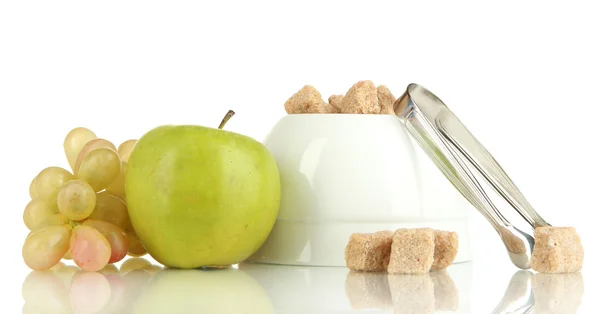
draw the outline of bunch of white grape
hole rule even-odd
[[[25,241],[22,250],[23,259],[27,266],[35,270],[47,270],[58,264],[63,259],[72,259],[75,264],[85,271],[98,271],[107,265],[120,261],[127,255],[134,256],[142,256],[146,254],[146,250],[133,230],[129,218],[124,189],[125,172],[129,155],[137,140],[127,140],[117,147],[109,141],[98,137],[88,128],[78,127],[68,133],[63,144],[65,155],[72,171],[56,166],[45,168],[32,180],[29,189],[31,200],[24,209],[23,220],[30,232]]]

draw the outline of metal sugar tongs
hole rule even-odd
[[[522,269],[529,269],[534,243],[532,232],[535,227],[550,226],[532,207],[499,164],[444,103],[439,98],[423,87],[417,84],[410,84],[403,95],[394,103],[394,111],[421,147],[456,188],[489,222],[499,234],[514,265]],[[490,189],[498,194],[502,200],[519,214],[532,229],[528,232],[521,230],[506,219],[488,193]]]

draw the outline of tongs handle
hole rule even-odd
[[[444,106],[435,120],[436,127],[447,142],[451,145],[478,171],[495,190],[500,195],[534,228],[540,226],[548,224],[533,208],[518,188],[500,165],[481,143],[475,138],[455,115],[448,108]]]
[[[440,99],[418,84],[410,84],[405,94],[396,102],[395,109],[396,114],[401,117],[408,130],[450,181],[470,203],[484,215],[498,230],[511,225],[500,212],[489,198],[482,187],[469,169],[469,165],[483,176],[484,180],[518,212],[532,227],[548,225],[535,211],[495,159],[491,155],[477,140]]]

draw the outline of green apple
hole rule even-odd
[[[281,189],[278,167],[273,157],[263,144],[247,136],[221,129],[234,112],[230,110],[218,128],[189,125],[164,125],[151,130],[142,136],[135,145],[130,155],[125,181],[126,198],[132,226],[150,255],[156,260],[166,266],[178,268],[192,268],[233,265],[245,260],[262,246],[272,229],[279,211]]]

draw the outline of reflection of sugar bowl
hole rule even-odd
[[[280,171],[282,190],[280,213],[271,234],[260,250],[251,257],[250,261],[278,264],[344,266],[344,248],[351,233],[419,227],[427,227],[458,232],[460,250],[455,262],[469,261],[471,257],[467,221],[469,206],[465,200],[413,141],[410,135],[395,115],[336,114],[293,114],[284,116],[272,129],[264,142],[275,158]]]
[[[343,267],[320,267],[279,265],[275,266],[253,263],[239,263],[238,268],[251,276],[264,288],[266,293],[272,301],[275,312],[290,313],[346,313],[352,310],[364,310],[380,313],[392,309],[399,313],[431,313],[441,311],[447,311],[455,313],[470,313],[472,272],[472,263],[462,263],[445,270],[416,275],[392,274],[385,272],[363,272],[351,271]]]

